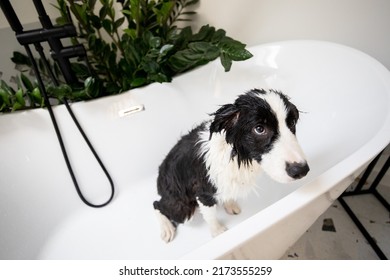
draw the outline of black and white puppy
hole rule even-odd
[[[238,198],[245,196],[254,188],[257,175],[263,170],[273,179],[280,182],[289,182],[304,177],[309,171],[308,164],[295,136],[296,126],[299,116],[299,111],[283,93],[273,90],[264,90],[254,89],[240,96],[233,103],[224,105],[213,114],[212,120],[201,124],[180,139],[178,143],[174,146],[160,166],[157,182],[157,188],[161,199],[153,204],[160,222],[161,230],[161,238],[166,242],[170,242],[174,237],[177,225],[191,218],[196,208],[199,207],[204,219],[209,225],[212,235],[216,236],[227,229],[218,220],[216,214],[216,205],[221,203],[229,214],[237,214],[241,212],[240,208],[236,202]]]

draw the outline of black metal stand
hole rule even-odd
[[[390,205],[382,195],[378,192],[377,187],[389,168],[390,164],[390,156],[387,160],[383,166],[375,179],[371,185],[368,189],[363,190],[363,187],[372,171],[376,165],[383,152],[381,152],[368,166],[358,184],[354,190],[344,192],[338,199],[341,204],[347,213],[361,232],[368,242],[380,259],[385,260],[389,259],[387,257],[379,247],[374,239],[348,205],[344,198],[344,197],[360,195],[374,195],[379,202],[390,212]]]
[[[31,50],[30,45],[34,46],[51,78],[54,85],[58,86],[59,84],[45,56],[41,43],[48,42],[51,50],[51,55],[58,65],[65,79],[68,84],[75,84],[80,83],[71,68],[70,58],[83,56],[87,64],[85,48],[81,45],[68,47],[64,47],[59,39],[78,36],[73,24],[69,24],[54,27],[44,8],[41,0],[32,0],[37,11],[42,28],[26,31],[25,32],[9,0],[0,0],[0,6],[16,36],[18,41],[25,49],[33,67],[34,73],[37,79],[39,88],[42,94],[51,119],[69,172],[77,192],[81,200],[87,205],[91,207],[102,207],[108,204],[113,199],[114,193],[114,185],[110,175],[98,155],[82,128],[72,110],[66,98],[62,100],[66,107],[68,112],[90,150],[99,164],[107,179],[111,188],[111,194],[107,201],[101,204],[94,204],[88,201],[84,196],[81,191],[71,165],[60,130],[57,123],[48,95],[36,62]]]

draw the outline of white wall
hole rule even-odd
[[[376,58],[390,70],[390,0],[239,0],[202,0],[198,11],[198,26],[208,23],[214,26],[227,30],[230,36],[241,40],[249,45],[283,40],[304,39],[327,40],[350,46],[361,50]]]
[[[201,0],[196,21],[193,26],[198,27],[204,24],[208,23],[216,27],[225,29],[231,37],[236,38],[250,45],[283,40],[306,39],[326,40],[344,44],[361,50],[376,58],[390,70],[390,0],[384,0]],[[0,20],[0,36],[1,40],[0,65],[0,71],[4,72],[3,78],[7,80],[10,75],[16,73],[9,59],[13,50],[21,49],[16,40],[12,31],[7,26],[6,20],[1,13]],[[23,22],[30,24],[36,19],[36,13],[31,1],[12,0],[16,11],[21,17]],[[43,0],[48,13],[56,16],[56,10],[48,3],[56,3],[56,0]]]

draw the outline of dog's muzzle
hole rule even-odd
[[[301,163],[294,162],[292,163],[286,162],[286,171],[289,176],[294,179],[299,179],[304,177],[308,173],[310,169],[306,161]]]

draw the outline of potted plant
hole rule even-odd
[[[192,9],[200,0],[124,0],[120,1],[106,0],[57,0],[56,6],[60,15],[57,20],[57,24],[64,24],[70,21],[76,22],[78,32],[78,36],[71,39],[71,44],[82,44],[86,50],[89,65],[79,61],[72,62],[72,68],[80,83],[70,84],[63,82],[58,86],[53,85],[50,79],[45,79],[45,87],[51,99],[61,103],[63,98],[73,101],[86,100],[119,93],[155,82],[170,82],[174,76],[219,58],[225,71],[229,71],[233,61],[246,60],[252,56],[250,52],[246,50],[244,44],[227,36],[225,31],[208,25],[202,27],[195,34],[190,26],[178,27],[178,23],[188,22],[195,13]],[[0,112],[10,112],[23,109],[35,108],[44,106],[44,102],[36,82],[25,73],[31,68],[31,63],[27,56],[15,51],[12,59],[21,71],[20,76],[14,79],[16,83],[16,89],[2,80],[0,84]],[[62,75],[55,63],[51,63],[53,71],[59,81],[63,81]],[[41,62],[36,60],[44,77],[48,76]],[[117,4],[120,8],[120,12],[115,8]]]

